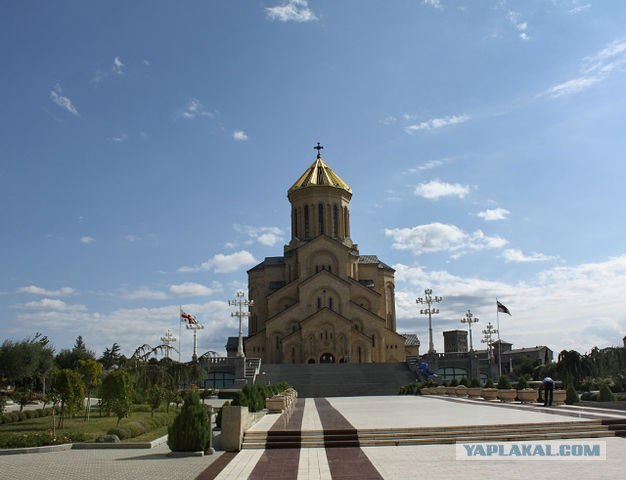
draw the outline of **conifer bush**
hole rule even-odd
[[[606,402],[615,400],[615,396],[612,391],[608,384],[604,383],[603,382],[600,386],[599,395],[599,401]]]
[[[509,389],[511,388],[511,384],[507,376],[506,375],[502,375],[499,379],[497,388],[500,389]]]
[[[571,385],[567,387],[565,404],[572,405],[578,403],[579,403],[580,399],[578,394],[574,387]]]
[[[200,403],[200,398],[196,391],[192,390],[185,393],[184,403],[180,412],[174,420],[173,424],[168,428],[168,439],[167,443],[170,449],[175,452],[205,451],[209,443],[211,431],[206,407]]]

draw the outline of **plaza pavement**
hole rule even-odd
[[[175,458],[169,457],[166,444],[150,450],[70,450],[61,452],[0,456],[0,479],[99,479],[202,480],[283,479],[288,480],[331,479],[447,479],[461,475],[465,479],[483,479],[495,475],[511,478],[555,479],[569,477],[591,479],[623,478],[626,467],[626,438],[609,437],[597,439],[607,444],[607,460],[585,461],[543,460],[501,460],[469,461],[455,460],[455,444],[409,446],[279,449],[271,450],[257,449],[243,450],[235,455],[219,452],[214,456]],[[298,425],[301,430],[321,430],[346,421],[357,429],[528,423],[542,423],[577,420],[555,412],[572,412],[583,416],[594,411],[582,408],[575,410],[565,407],[553,407],[545,410],[540,407],[510,408],[502,405],[473,402],[454,402],[447,399],[417,396],[357,397],[318,399],[299,399]],[[276,414],[269,414],[250,429],[257,432],[268,431],[280,424],[287,417]],[[225,463],[229,459],[227,464],[211,470],[211,463]]]

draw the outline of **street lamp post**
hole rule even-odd
[[[238,317],[239,321],[239,329],[238,344],[237,357],[244,357],[243,340],[242,322],[242,318],[247,317],[250,315],[246,310],[244,313],[243,307],[252,307],[254,304],[254,300],[245,300],[245,295],[243,291],[238,291],[236,294],[237,299],[228,301],[229,306],[237,306],[239,311],[231,312],[231,317]]]
[[[488,354],[489,364],[491,368],[493,357],[493,335],[497,334],[498,330],[493,328],[492,322],[489,322],[484,330],[482,330],[483,336],[482,343],[486,343],[488,347]]]
[[[159,339],[164,343],[162,344],[167,346],[165,355],[167,359],[168,357],[169,359],[169,351],[171,347],[170,343],[175,343],[178,339],[173,335],[172,331],[168,329],[165,335]]]
[[[467,323],[468,325],[469,332],[470,348],[470,352],[474,351],[473,350],[472,331],[471,325],[472,327],[472,323],[475,323],[479,321],[479,318],[474,316],[469,309],[468,309],[464,317],[460,319],[461,323]]]
[[[444,298],[437,296],[432,296],[432,289],[426,289],[424,292],[425,296],[416,299],[416,303],[422,305],[427,305],[427,309],[421,309],[419,314],[428,315],[429,322],[429,348],[428,353],[432,354],[436,353],[434,348],[432,326],[432,314],[439,314],[439,309],[431,306],[434,303],[440,303]]]

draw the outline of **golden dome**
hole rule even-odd
[[[318,186],[328,186],[342,189],[352,194],[350,187],[326,164],[319,155],[314,162],[301,176],[292,186],[288,191],[288,194],[300,189]]]

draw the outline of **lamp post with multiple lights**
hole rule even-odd
[[[488,352],[489,364],[492,365],[493,355],[493,336],[498,333],[498,330],[493,328],[492,322],[489,322],[484,330],[482,330],[483,336],[482,343],[486,343],[488,347]]]
[[[239,311],[231,312],[231,317],[238,317],[239,321],[239,331],[238,342],[237,357],[244,357],[243,341],[242,322],[242,318],[247,317],[250,315],[248,311],[244,311],[243,307],[251,307],[254,305],[254,301],[245,299],[245,295],[243,291],[238,291],[236,294],[237,299],[228,301],[229,306],[237,306]]]
[[[170,343],[176,343],[177,339],[173,334],[171,330],[168,329],[165,335],[159,339],[162,341],[162,344],[167,346],[165,354],[165,358],[169,358],[169,352],[171,347]]]
[[[432,326],[432,314],[439,314],[439,309],[431,307],[433,303],[440,303],[444,298],[437,296],[432,296],[432,289],[426,289],[424,292],[425,296],[416,299],[416,303],[422,305],[427,305],[427,308],[423,309],[420,309],[420,314],[428,315],[429,323],[429,348],[428,353],[432,354],[436,353],[434,348]]]
[[[472,327],[472,323],[477,323],[479,320],[479,318],[474,316],[469,309],[468,309],[465,315],[460,321],[465,324],[466,322],[468,325],[469,332],[470,348],[470,352],[474,351],[473,350],[472,331],[471,325]]]

